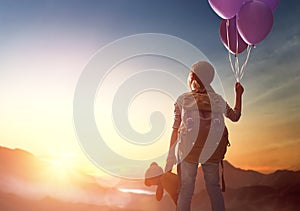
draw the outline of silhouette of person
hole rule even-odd
[[[238,121],[241,115],[242,105],[242,96],[244,89],[240,83],[235,83],[235,106],[233,110],[222,97],[216,94],[210,85],[214,77],[214,69],[212,65],[204,61],[200,61],[192,65],[188,78],[188,84],[191,90],[189,93],[193,93],[193,96],[197,97],[198,93],[201,94],[202,98],[198,98],[200,105],[197,106],[201,112],[201,100],[204,96],[219,96],[220,100],[216,102],[224,102],[224,108],[219,121],[224,123],[224,131],[220,140],[215,140],[220,143],[216,150],[212,155],[205,163],[201,163],[206,187],[211,203],[211,207],[213,211],[221,211],[225,210],[224,201],[219,182],[219,165],[223,159],[226,151],[227,144],[229,144],[228,137],[228,132],[224,122],[224,116],[235,122]],[[194,190],[199,161],[199,157],[203,148],[205,141],[205,137],[201,140],[197,138],[197,140],[188,154],[182,159],[178,165],[179,169],[179,190],[177,204],[178,211],[189,211],[191,206],[191,202]],[[184,94],[178,97],[175,103],[175,108],[174,112],[175,116],[173,126],[170,143],[170,147],[165,169],[166,172],[170,172],[177,161],[176,158],[175,148],[174,146],[180,136],[181,131],[183,114],[182,113]],[[201,126],[199,131],[199,136],[201,136]],[[224,146],[220,146],[222,142]]]

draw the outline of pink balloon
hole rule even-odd
[[[278,6],[280,1],[281,0],[259,0],[263,2],[271,8],[272,12],[274,12]]]
[[[260,42],[268,35],[272,28],[273,24],[273,15],[272,11],[264,2],[258,1],[249,1],[243,5],[237,15],[237,27],[240,34],[242,38],[246,43],[250,45],[254,45]]]
[[[235,16],[241,7],[244,0],[208,0],[209,3],[212,8],[221,18],[226,19],[230,19]]]
[[[222,20],[221,24],[220,25],[220,37],[223,44],[228,50],[233,54],[237,54],[242,52],[246,49],[248,45],[244,41],[239,34],[237,30],[236,23],[236,17],[235,17],[229,20],[228,34],[229,40],[229,49],[228,49],[227,34],[227,28],[226,24],[227,20]],[[238,48],[236,48],[237,44],[236,46],[238,40]]]

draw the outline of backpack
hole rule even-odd
[[[222,161],[227,150],[227,146],[229,145],[227,128],[225,126],[223,113],[225,113],[226,103],[221,96],[213,92],[196,92],[195,91],[186,93],[181,96],[182,107],[181,116],[182,121],[179,130],[179,134],[178,155],[179,161],[183,160],[194,163],[217,162]]]

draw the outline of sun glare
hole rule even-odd
[[[123,188],[119,188],[118,190],[124,193],[133,193],[138,194],[151,195],[155,195],[155,192],[148,191],[140,189],[133,189]]]
[[[48,179],[52,184],[52,182],[60,185],[67,186],[70,182],[70,181],[74,179],[75,173],[78,168],[78,166],[75,160],[76,155],[72,153],[62,153],[58,154],[55,154],[47,157],[45,160],[49,163],[45,177],[46,176],[50,177]]]
[[[61,181],[63,182],[68,180],[71,174],[70,170],[63,162],[59,161],[54,161],[52,165],[49,167],[48,172],[52,177],[56,179],[56,181]]]
[[[74,153],[56,153],[45,157],[44,160],[45,160],[52,165],[59,167],[70,168],[75,168],[77,167],[76,156]]]

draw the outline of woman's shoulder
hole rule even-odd
[[[224,103],[225,102],[226,102],[223,97],[219,94],[215,92],[208,92],[209,97],[215,101],[219,101]]]
[[[177,97],[176,103],[180,105],[182,105],[184,98],[186,98],[188,96],[192,95],[192,92],[186,92]]]

